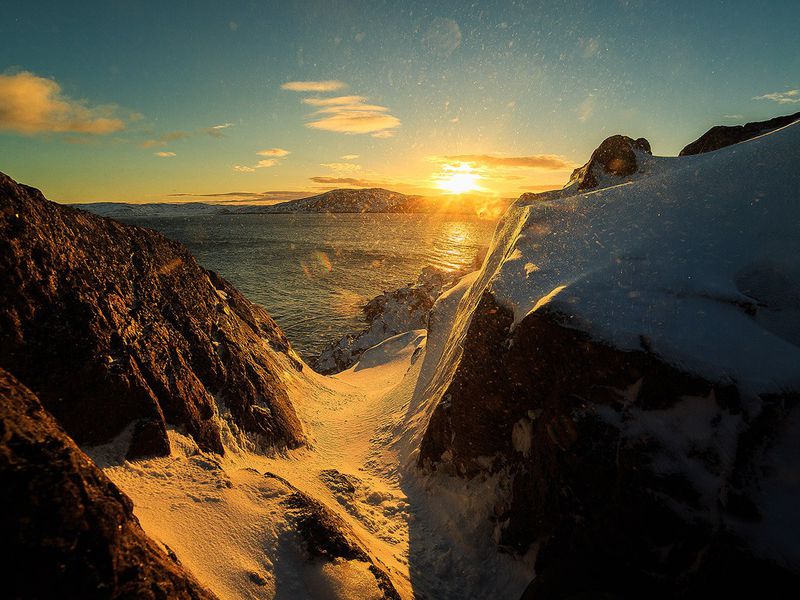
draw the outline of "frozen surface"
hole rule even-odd
[[[489,284],[499,302],[513,310],[516,323],[543,307],[568,315],[570,325],[623,349],[647,348],[679,367],[715,380],[732,379],[751,392],[777,391],[800,384],[800,315],[797,308],[800,295],[800,200],[800,125],[791,125],[767,135],[708,154],[678,158],[652,157],[644,162],[644,170],[629,181],[580,194],[570,189],[541,196],[523,196],[514,208],[523,212],[521,229],[511,241]]]

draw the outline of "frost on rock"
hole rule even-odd
[[[363,308],[364,315],[369,327],[357,334],[348,334],[337,341],[333,342],[321,352],[312,365],[316,371],[325,374],[337,373],[350,367],[358,361],[364,351],[397,334],[427,327],[429,313],[436,299],[443,293],[455,285],[461,277],[480,268],[485,255],[482,251],[476,257],[471,265],[454,271],[448,271],[432,266],[423,268],[415,284],[408,285],[390,292],[385,292],[369,301]]]

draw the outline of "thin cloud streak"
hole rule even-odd
[[[782,92],[774,92],[754,97],[753,100],[767,100],[776,102],[782,105],[800,103],[800,89],[792,89]]]
[[[346,83],[336,80],[327,80],[323,81],[292,81],[281,84],[281,89],[300,92],[322,92],[335,91],[346,87]]]
[[[508,168],[530,168],[552,170],[565,170],[575,168],[575,164],[558,155],[541,154],[542,155],[519,156],[513,157],[485,155],[450,155],[436,158],[436,162],[457,162],[468,163],[476,166]]]

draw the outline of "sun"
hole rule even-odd
[[[446,164],[442,167],[442,171],[434,176],[435,183],[438,188],[446,191],[452,194],[460,194],[472,191],[478,191],[482,189],[479,184],[482,177],[469,163],[461,163],[457,165]]]

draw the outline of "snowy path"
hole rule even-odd
[[[446,598],[517,597],[531,577],[531,560],[519,561],[498,553],[492,542],[488,510],[498,481],[492,480],[466,482],[450,478],[424,479],[402,465],[409,459],[399,442],[425,353],[426,335],[422,329],[397,336],[367,352],[358,365],[332,378],[308,371],[292,377],[293,400],[308,431],[310,447],[271,457],[244,451],[230,451],[224,458],[198,452],[192,440],[176,432],[171,432],[172,456],[131,463],[120,461],[119,452],[125,441],[91,450],[91,455],[134,501],[135,511],[147,533],[167,546],[205,585],[222,598],[378,598],[364,563],[321,567],[308,562],[279,501],[288,491],[278,480],[263,477],[264,472],[275,473],[343,518],[375,561],[385,569],[402,598]]]

